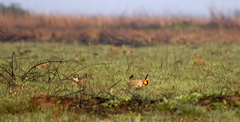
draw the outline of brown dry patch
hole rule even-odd
[[[76,104],[76,99],[64,97],[54,97],[47,94],[39,94],[32,98],[31,99],[30,101],[34,109],[38,108],[36,107],[44,108],[55,107],[57,102],[60,101],[63,108],[67,108],[65,107],[68,106],[72,105],[72,106],[76,105],[75,102]]]
[[[210,99],[207,99],[203,100],[200,102],[202,105],[206,105],[210,103],[212,101]]]
[[[129,53],[129,54],[133,52],[129,49],[125,49],[124,51],[123,49],[123,53]]]
[[[54,120],[59,120],[61,117],[62,119],[62,115],[57,113],[55,113],[54,116]]]
[[[240,102],[240,98],[237,96],[230,96],[229,99],[236,102]]]
[[[177,44],[186,44],[190,42],[190,39],[188,37],[184,37],[180,36],[179,37],[173,38],[169,41]]]
[[[206,96],[200,99],[199,102],[202,105],[207,106],[209,110],[214,110],[218,107],[213,105],[215,104],[211,104],[214,103],[218,103],[224,105],[226,107],[230,108],[237,107],[237,108],[239,107],[240,97],[239,92],[234,92],[236,93],[228,93],[230,94],[226,93],[225,95],[217,94],[219,95],[214,95]]]
[[[120,50],[120,48],[115,46],[111,46],[111,50]]]
[[[176,63],[174,64],[181,64],[182,65],[183,64],[182,60],[178,60],[174,62]]]
[[[202,54],[201,54],[198,53],[194,55],[194,58],[197,58],[202,59],[203,58]]]
[[[225,53],[230,54],[231,52],[230,48],[229,50],[228,48],[225,52]]]
[[[44,61],[46,62],[41,63],[41,64],[36,66],[37,69],[45,68],[49,68],[50,64],[51,63]]]
[[[34,107],[38,107],[39,106],[41,108],[45,108],[54,107],[56,102],[56,99],[53,98],[53,99],[49,96],[51,95],[45,94],[38,94],[40,95],[36,95],[33,99],[32,97],[31,102]]]
[[[201,65],[205,65],[204,61],[201,59],[199,59],[195,62],[194,63],[195,65],[200,66]]]
[[[114,100],[114,98],[110,99],[106,99],[98,97],[89,99],[85,99],[82,97],[76,97],[74,98],[62,96],[54,97],[56,96],[51,96],[47,94],[39,94],[32,98],[31,98],[30,102],[34,110],[38,108],[46,108],[55,107],[57,103],[60,108],[60,110],[71,110],[72,107],[76,107],[78,104],[79,108],[78,108],[73,109],[77,112],[86,112],[92,114],[107,116],[115,114],[120,114],[132,112],[142,113],[144,111],[152,111],[156,109],[155,104],[156,102],[156,104],[162,101],[163,100],[153,100],[135,99],[129,100],[127,101],[123,100],[116,106],[109,103],[107,102]],[[61,116],[56,114],[53,118],[57,119]],[[169,111],[166,111],[165,114],[169,114]]]

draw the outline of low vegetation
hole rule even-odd
[[[239,31],[240,23],[238,10],[232,17],[212,12],[210,18],[205,18],[180,16],[176,17],[138,16],[131,17],[127,16],[116,17],[96,16],[82,16],[76,17],[65,15],[50,15],[36,14],[22,9],[19,5],[14,4],[9,6],[0,5],[0,112],[0,121],[240,121],[239,115],[240,95],[240,81],[239,44],[240,38]],[[144,79],[148,74],[146,86],[138,88],[128,86],[129,77],[134,75],[134,79]],[[72,77],[76,74],[84,78],[84,83],[80,85],[74,84]]]
[[[215,43],[211,42],[199,43],[190,43],[178,45],[173,43],[167,44],[161,44],[136,48],[125,45],[118,47],[107,45],[91,45],[87,46],[77,43],[56,43],[38,42],[34,43],[18,42],[10,43],[6,42],[2,42],[0,48],[0,53],[1,57],[0,62],[0,120],[25,121],[86,121],[98,121],[102,120],[111,121],[210,121],[239,121],[239,104],[240,100],[239,83],[239,71],[240,73],[239,54],[240,49],[238,43]],[[128,82],[131,75],[138,79],[144,78],[148,73],[149,85],[141,88],[128,88]],[[87,72],[87,83],[83,86],[72,85],[72,79],[74,74],[84,75]]]

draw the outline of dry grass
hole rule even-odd
[[[10,14],[0,14],[0,40],[3,41],[37,41],[41,40],[46,41],[76,41],[87,44],[94,44],[101,43],[105,44],[122,45],[122,44],[139,46],[142,45],[147,45],[162,42],[169,43],[167,42],[179,43],[202,42],[210,41],[221,42],[239,42],[240,40],[239,30],[240,26],[240,19],[238,16],[234,17],[228,17],[221,15],[218,16],[214,15],[210,18],[204,18],[194,17],[190,18],[185,16],[173,17],[140,16],[142,15],[133,17],[125,16],[116,17],[106,16],[99,16],[95,17],[91,16],[79,16],[75,17],[67,15],[45,15],[41,14],[39,15],[33,14],[17,16]]]

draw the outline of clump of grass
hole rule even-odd
[[[177,113],[181,115],[190,115],[199,116],[203,115],[206,110],[202,107],[197,105],[187,104],[182,104],[178,105],[177,109]]]
[[[165,110],[173,110],[174,109],[176,105],[172,103],[159,103],[156,107],[158,108],[156,109],[160,111]]]

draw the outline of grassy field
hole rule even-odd
[[[189,43],[180,45],[172,44],[161,44],[149,47],[140,47],[136,48],[127,46],[115,47],[108,45],[82,45],[78,43],[48,43],[44,42],[30,43],[23,42],[7,43],[0,42],[0,75],[0,121],[88,121],[240,121],[239,112],[240,94],[239,90],[240,84],[239,78],[240,68],[239,57],[240,48],[239,43]],[[129,77],[133,75],[137,78],[143,79],[148,73],[149,77],[149,85],[139,89],[127,87]],[[82,87],[76,86],[72,84],[72,78],[74,74],[84,75],[86,72],[88,75],[88,83]],[[41,101],[39,95],[45,100]],[[51,101],[53,98],[58,100]]]

